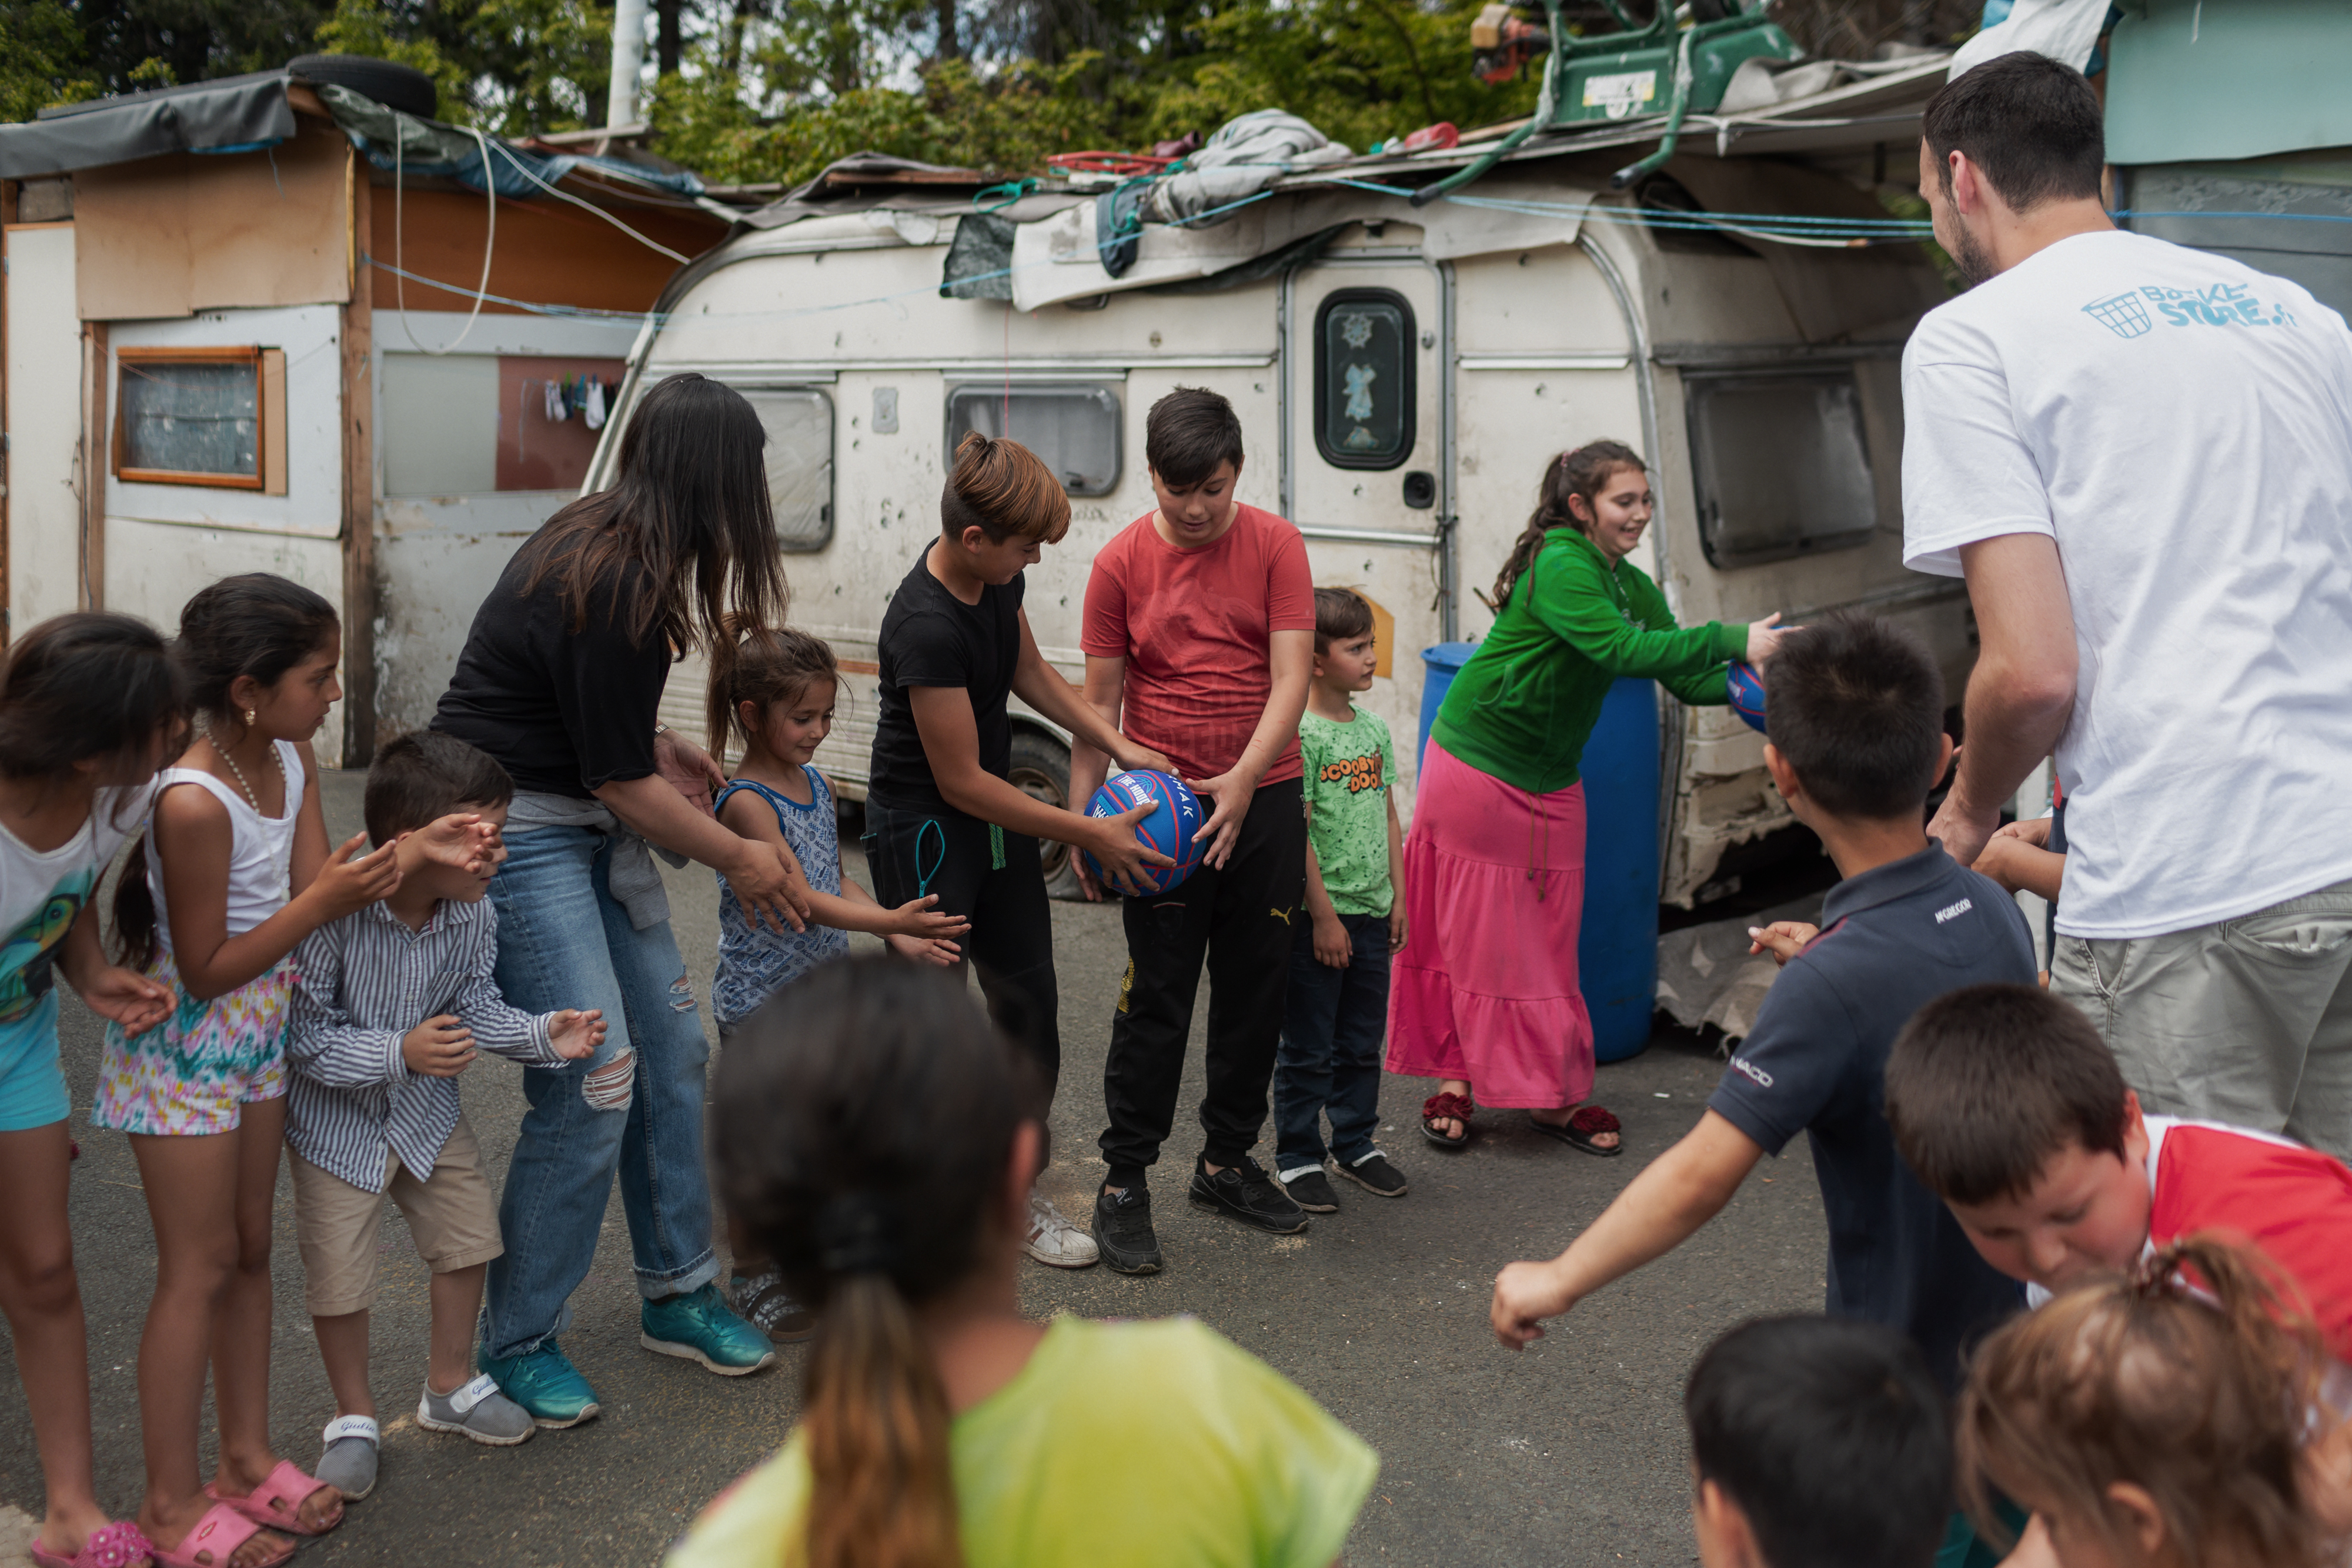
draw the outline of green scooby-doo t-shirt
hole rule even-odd
[[[1337,913],[1384,916],[1393,901],[1387,834],[1389,792],[1395,768],[1390,730],[1378,716],[1359,708],[1350,722],[1338,723],[1308,712],[1300,720],[1300,749],[1312,846],[1323,883]]]

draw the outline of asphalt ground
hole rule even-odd
[[[1726,1212],[1679,1251],[1593,1298],[1523,1354],[1499,1349],[1486,1325],[1492,1275],[1510,1260],[1555,1254],[1654,1156],[1695,1124],[1721,1068],[1712,1051],[1691,1035],[1662,1032],[1638,1058],[1601,1069],[1596,1098],[1622,1116],[1627,1156],[1598,1160],[1529,1131],[1523,1112],[1481,1112],[1471,1148],[1451,1155],[1423,1141],[1414,1112],[1433,1083],[1393,1077],[1382,1085],[1383,1144],[1412,1186],[1398,1201],[1342,1191],[1342,1208],[1296,1238],[1272,1238],[1190,1207],[1182,1193],[1195,1155],[1202,1003],[1197,1016],[1178,1129],[1152,1178],[1167,1270],[1152,1278],[1028,1268],[1024,1303],[1038,1315],[1196,1315],[1293,1378],[1381,1452],[1383,1468],[1346,1551],[1348,1563],[1607,1565],[1693,1562],[1680,1393],[1689,1364],[1716,1334],[1751,1315],[1820,1309],[1826,1239],[1804,1146],[1759,1166]],[[423,1432],[413,1424],[426,1335],[426,1277],[396,1210],[383,1225],[383,1293],[373,1317],[374,1387],[386,1421],[379,1490],[299,1559],[305,1564],[424,1562],[527,1565],[651,1563],[715,1492],[783,1441],[796,1416],[803,1349],[786,1346],[770,1372],[731,1380],[639,1349],[628,1236],[615,1198],[563,1345],[600,1392],[602,1417],[507,1450]],[[142,1485],[134,1380],[137,1341],[154,1278],[152,1231],[126,1138],[86,1125],[100,1050],[100,1026],[68,992],[61,1036],[82,1156],[75,1169],[71,1215],[90,1335],[99,1494],[119,1518],[135,1511]],[[1065,1056],[1046,1192],[1082,1224],[1101,1174],[1099,1075],[1125,946],[1115,906],[1055,905]],[[278,1203],[273,1427],[279,1452],[308,1468],[333,1408],[303,1305],[289,1177],[281,1174]],[[40,1510],[39,1470],[19,1384],[0,1378],[0,1568],[17,1568],[25,1514]],[[486,1055],[461,1080],[469,1117],[499,1182],[523,1105],[518,1068]],[[699,867],[670,875],[674,922],[698,994],[706,998],[717,937],[714,881]],[[359,776],[326,773],[327,818],[335,841],[359,829]]]

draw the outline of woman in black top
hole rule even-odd
[[[787,598],[762,461],[765,431],[746,400],[721,384],[688,373],[665,380],[640,402],[622,436],[616,486],[565,506],[520,549],[478,612],[433,727],[477,745],[506,766],[518,789],[507,822],[510,853],[491,884],[500,938],[496,978],[510,1004],[535,1013],[568,1007],[602,1009],[610,1032],[591,1060],[524,1071],[529,1109],[507,1176],[500,1213],[505,1252],[490,1265],[479,1365],[544,1426],[569,1426],[596,1414],[594,1393],[555,1344],[571,1294],[589,1270],[616,1168],[644,1298],[641,1343],[730,1375],[755,1370],[773,1356],[767,1337],[730,1312],[719,1291],[702,1135],[707,1046],[652,853],[715,867],[755,916],[799,928],[807,912],[805,884],[787,849],[735,836],[709,813],[708,786],[724,781],[706,753],[658,724],[657,707],[676,652],[699,647],[717,683],[726,680],[737,644],[726,623],[782,624]]]

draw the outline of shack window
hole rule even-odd
[[[117,477],[124,481],[219,486],[284,492],[284,361],[282,352],[256,347],[121,348],[115,355],[118,374],[112,465]]]
[[[1875,497],[1858,390],[1850,367],[1685,376],[1703,549],[1713,566],[1735,568],[1865,543],[1877,524]]]
[[[1315,425],[1318,446],[1326,462],[1343,468],[1383,470],[1401,466],[1410,455],[1415,441],[1416,359],[1413,350],[1415,329],[1412,308],[1402,296],[1387,289],[1346,289],[1330,294],[1318,309],[1315,332]]]
[[[1108,495],[1118,484],[1121,462],[1120,402],[1115,392],[1102,385],[1081,383],[1003,383],[955,386],[948,395],[946,440],[947,462],[964,435],[975,432],[992,437],[1009,437],[1032,450],[1059,476],[1068,494],[1083,497]]]
[[[833,406],[828,394],[811,388],[745,389],[742,393],[758,413],[770,439],[764,455],[778,545],[785,552],[804,553],[824,549],[833,532],[834,447]]]

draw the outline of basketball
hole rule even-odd
[[[1142,867],[1142,878],[1150,892],[1161,894],[1181,883],[1198,867],[1206,847],[1195,839],[1204,818],[1198,798],[1184,783],[1171,775],[1154,770],[1129,770],[1112,775],[1091,797],[1087,813],[1096,818],[1116,816],[1156,801],[1157,810],[1136,824],[1138,841],[1176,861],[1174,867]],[[1100,881],[1104,872],[1091,854],[1082,852],[1088,872]]]
[[[1755,668],[1744,661],[1734,660],[1730,663],[1728,672],[1730,706],[1750,727],[1760,733],[1768,733],[1766,722],[1766,692],[1761,677]]]

